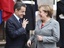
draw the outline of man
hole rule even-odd
[[[36,0],[17,0],[17,2],[21,2],[25,4],[26,4],[27,8],[26,6],[26,16],[25,14],[24,18],[28,19],[29,23],[26,27],[26,32],[27,32],[26,36],[27,40],[25,41],[27,41],[32,33],[32,32],[35,28],[35,11],[36,11],[35,7],[36,3],[35,5]]]
[[[64,48],[64,0],[61,0],[57,2],[57,12],[56,19],[60,24],[60,39],[58,43],[57,44],[58,47],[63,48]]]
[[[17,2],[14,7],[14,12],[15,12],[8,20],[6,24],[6,43],[5,48],[24,48],[26,43],[26,29],[25,31],[26,26],[28,23],[27,19],[23,19],[23,17],[25,14],[26,9],[26,5],[20,2]]]

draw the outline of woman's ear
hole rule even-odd
[[[46,16],[48,16],[48,12],[45,12]]]

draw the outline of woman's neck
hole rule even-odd
[[[48,17],[44,20],[43,19],[43,23],[49,22],[48,21],[52,18]]]

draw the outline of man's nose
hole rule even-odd
[[[22,14],[25,15],[25,12]]]

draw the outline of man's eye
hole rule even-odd
[[[26,11],[21,11],[24,12]]]

